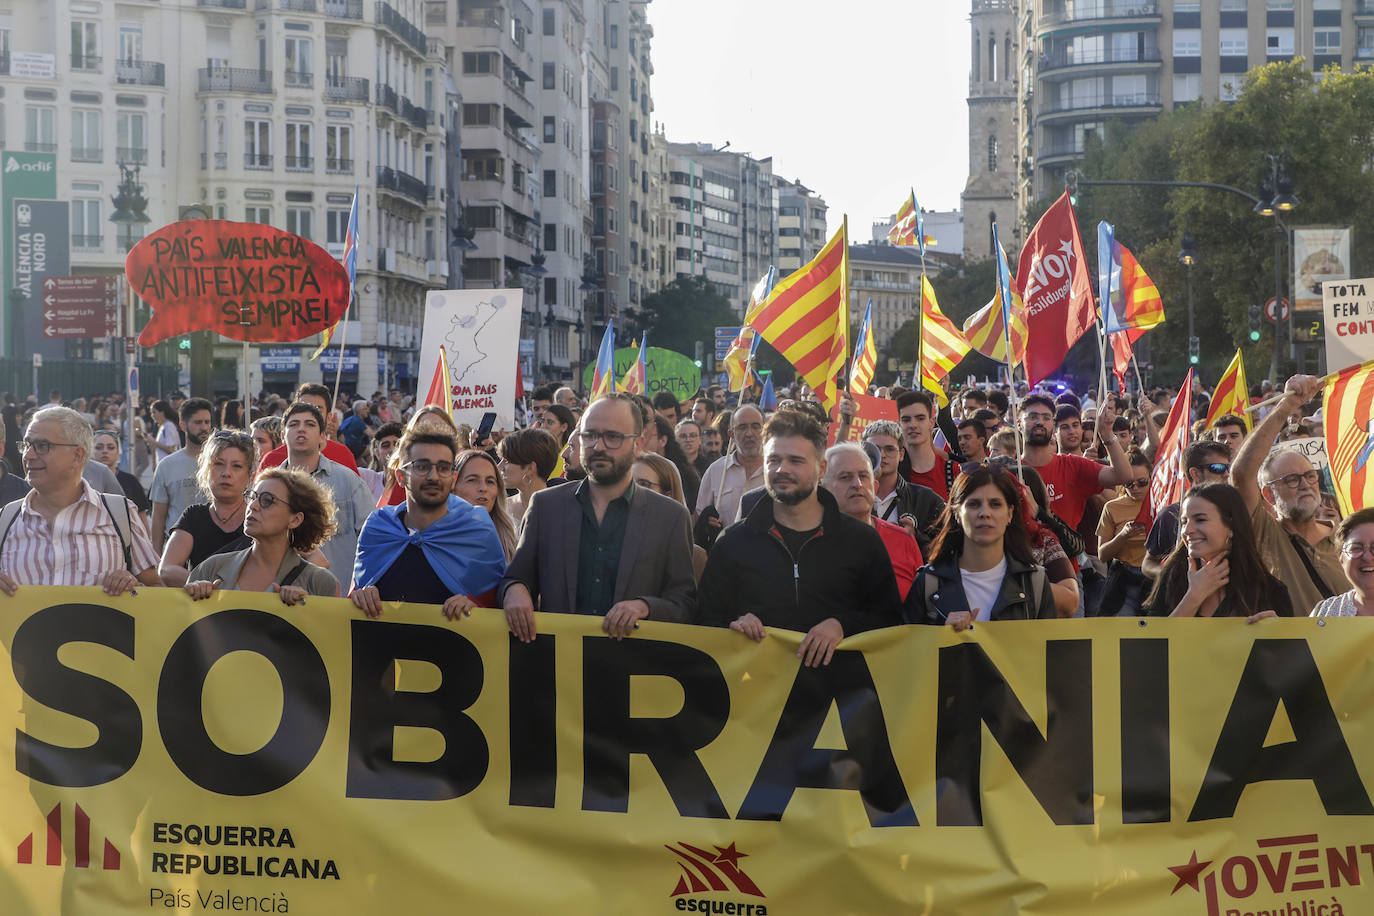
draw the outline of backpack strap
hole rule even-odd
[[[0,553],[3,553],[3,546],[10,530],[17,519],[23,506],[23,496],[6,504],[0,510]]]
[[[129,502],[123,494],[101,493],[102,502],[116,528],[120,541],[126,570],[135,575],[138,573],[132,568],[131,546],[132,536]],[[116,500],[122,507],[122,512],[116,512],[111,504]],[[4,539],[0,538],[0,547]]]
[[[298,563],[282,580],[279,584],[279,588],[284,588],[293,584],[305,569],[308,564],[304,559],[299,559]]]

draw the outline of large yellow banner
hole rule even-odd
[[[10,661],[0,673],[0,910],[6,914],[293,913],[665,914],[1188,914],[1192,916],[1338,916],[1374,913],[1374,734],[1374,628],[1360,620],[1004,622],[957,634],[938,628],[902,627],[850,639],[827,669],[798,668],[798,634],[775,632],[759,645],[729,631],[645,623],[631,640],[605,639],[596,619],[541,614],[534,644],[514,643],[496,611],[449,624],[433,606],[395,606],[372,622],[338,599],[286,610],[273,596],[226,592],[194,605],[179,592],[151,588],[113,601],[94,589],[25,588],[0,603],[0,641]]]

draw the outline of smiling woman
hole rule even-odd
[[[1314,617],[1353,616],[1374,616],[1374,508],[1366,508],[1353,513],[1342,522],[1336,534],[1340,547],[1341,567],[1354,587],[1350,591],[1321,601],[1310,613]]]

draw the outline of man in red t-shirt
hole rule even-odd
[[[904,392],[897,400],[899,424],[903,435],[905,453],[899,466],[899,472],[908,482],[925,485],[944,500],[948,499],[949,487],[958,472],[958,467],[951,464],[950,456],[944,451],[935,447],[933,437],[935,425],[936,410],[933,396],[925,390]]]
[[[1078,455],[1056,454],[1054,442],[1056,407],[1052,399],[1043,394],[1030,394],[1022,400],[1019,407],[1019,417],[1023,438],[1023,463],[1037,470],[1045,484],[1051,511],[1071,527],[1078,527],[1089,499],[1100,490],[1121,485],[1131,479],[1132,473],[1126,456],[1117,438],[1109,435],[1104,438],[1111,464],[1106,466]],[[1097,428],[1109,430],[1117,414],[1111,403],[1104,403],[1097,415]]]
[[[304,402],[317,407],[326,418],[329,414],[330,390],[319,383],[302,383],[296,393],[295,400]],[[322,445],[322,454],[334,462],[350,469],[356,474],[359,470],[351,449],[334,439],[324,439]],[[283,444],[264,455],[259,468],[278,467],[286,462],[288,453],[287,446]]]
[[[876,528],[887,550],[901,598],[905,600],[917,572],[923,564],[920,549],[911,533],[903,527],[875,517],[873,511],[876,499],[873,465],[864,449],[851,441],[830,447],[825,454],[825,470],[820,484],[834,496],[841,512]]]

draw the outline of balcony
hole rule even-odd
[[[203,8],[211,8],[231,10],[246,10],[246,0],[196,0],[196,6]]]
[[[284,84],[286,88],[309,89],[313,87],[313,73],[309,72],[287,69],[284,73]]]
[[[310,156],[303,156],[287,155],[285,158],[285,167],[287,171],[304,172],[312,172],[314,159]]]
[[[367,102],[369,81],[365,78],[334,76],[327,76],[325,83],[325,95],[328,100],[335,101],[348,101]]]
[[[102,65],[102,58],[99,56],[73,54],[70,59],[70,63],[72,71],[87,72],[100,72]]]
[[[57,149],[56,142],[29,141],[25,141],[24,146],[24,150],[28,152],[49,153],[55,153]]]
[[[1354,14],[1357,18],[1370,17],[1374,17],[1374,0],[1357,0],[1355,7]]]
[[[161,63],[142,61],[116,61],[116,75],[118,83],[128,85],[159,86],[165,86],[165,66]]]
[[[1035,162],[1035,166],[1046,166],[1054,164],[1060,164],[1080,158],[1084,152],[1082,144],[1070,142],[1044,147],[1037,151]]]
[[[272,93],[272,72],[256,69],[215,67],[217,68],[201,68],[198,72],[199,77],[198,92],[213,92]]]
[[[74,162],[92,162],[97,163],[102,161],[103,155],[103,149],[99,147],[73,147],[71,150],[71,160]]]
[[[1144,114],[1150,109],[1158,109],[1161,104],[1158,93],[1145,93],[1083,96],[1048,102],[1040,107],[1038,119],[1064,114],[1095,111],[1110,112],[1128,112],[1134,109]]]
[[[428,125],[428,113],[423,109],[414,105],[407,99],[400,99],[400,115],[417,129],[424,130]]]
[[[422,206],[427,203],[427,190],[423,182],[418,178],[382,165],[377,170],[377,188],[395,192],[412,200]]]
[[[316,0],[279,0],[280,8],[285,11],[295,12],[312,13],[317,12],[317,5]]]
[[[424,56],[427,52],[427,43],[423,32],[383,0],[379,0],[376,4],[376,20],[378,24],[388,29],[399,39],[413,48],[419,55]]]
[[[1050,11],[1039,18],[1036,26],[1040,32],[1066,25],[1107,20],[1138,20],[1144,18],[1161,19],[1159,4],[1153,0],[1100,0],[1100,2],[1086,2],[1068,3],[1064,9]]]
[[[389,110],[395,114],[399,114],[399,101],[397,91],[388,85],[378,84],[376,92],[376,104]]]
[[[354,170],[354,162],[352,159],[340,158],[326,158],[325,163],[325,169],[327,174],[353,174]]]
[[[102,249],[103,245],[103,235],[86,235],[73,233],[71,236],[71,245],[74,250],[83,251],[98,251]]]
[[[1086,67],[1107,67],[1137,64],[1150,65],[1159,64],[1162,59],[1158,48],[1148,48],[1142,53],[1137,48],[1123,49],[1113,49],[1109,47],[1090,52],[1083,52],[1075,54],[1068,47],[1054,54],[1041,56],[1038,69],[1041,74],[1063,69]],[[1065,73],[1066,77],[1079,75]]]
[[[126,164],[146,165],[148,162],[148,152],[146,147],[117,147],[116,152],[116,162]]]
[[[363,19],[362,0],[324,0],[323,8],[326,16],[333,19],[342,19],[359,20]]]
[[[244,168],[254,170],[272,170],[272,154],[250,153],[245,153],[244,158]]]

